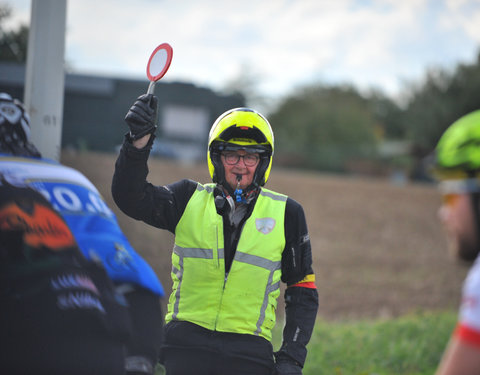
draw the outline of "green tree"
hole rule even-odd
[[[376,138],[375,133],[375,120],[369,100],[363,97],[352,86],[330,87],[319,85],[302,88],[284,100],[275,112],[270,115],[271,123],[275,133],[275,139],[277,146],[276,159],[281,164],[307,168],[312,168],[333,171],[343,171],[347,162],[354,159],[374,157],[375,153]]]
[[[0,61],[9,61],[21,63],[26,62],[27,54],[28,38],[29,28],[23,24],[19,25],[17,29],[6,31],[4,27],[5,21],[10,18],[12,13],[11,8],[6,5],[0,5]]]
[[[381,132],[381,138],[388,139],[402,140],[406,138],[408,128],[405,121],[405,111],[398,104],[381,92],[377,90],[373,90],[368,96],[373,112]]]
[[[409,99],[404,120],[408,129],[407,137],[413,141],[418,156],[422,157],[432,151],[441,135],[450,124],[461,116],[480,108],[480,51],[474,64],[460,64],[451,72],[441,68],[431,69],[427,72],[425,80],[422,84],[410,87]]]

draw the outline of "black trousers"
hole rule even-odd
[[[188,322],[172,321],[165,326],[165,340],[162,349],[162,361],[168,375],[253,375],[272,375],[274,366],[273,357],[273,348],[270,342],[261,337],[245,334],[237,334],[212,331]]]

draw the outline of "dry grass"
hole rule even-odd
[[[467,269],[451,260],[448,256],[444,237],[436,213],[439,202],[439,196],[434,186],[417,185],[393,186],[388,181],[295,172],[274,167],[267,187],[286,194],[302,203],[306,213],[313,250],[314,266],[320,300],[319,315],[326,319],[347,319],[393,317],[417,310],[457,309],[461,286]],[[117,209],[111,198],[110,187],[116,155],[94,153],[66,154],[62,156],[62,162],[83,172],[98,188],[108,203],[116,213],[121,226],[134,246],[153,266],[168,292],[170,285],[170,254],[174,237],[168,232],[156,229],[127,217]],[[207,183],[209,179],[206,165],[183,165],[151,158],[149,181],[155,184],[165,184],[184,178],[188,178]]]

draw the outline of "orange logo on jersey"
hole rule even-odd
[[[16,205],[12,203],[0,208],[0,230],[11,231],[16,230],[20,230],[24,232],[24,241],[29,245],[35,247],[45,246],[53,250],[59,250],[66,247],[74,246],[75,242],[72,233],[64,221],[50,208],[34,201],[31,213],[28,213]]]

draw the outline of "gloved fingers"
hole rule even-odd
[[[144,94],[139,96],[135,102],[131,107],[125,116],[125,120],[130,129],[130,133],[133,139],[137,139],[147,134],[155,132],[156,126],[156,119],[158,98],[151,94]]]
[[[151,108],[145,103],[141,101],[137,101],[130,109],[127,114],[125,118],[126,122],[131,122],[142,125],[152,124],[155,123],[156,118],[156,111]]]
[[[153,120],[152,118],[153,113],[152,113],[147,110],[136,105],[135,105],[130,108],[130,109],[126,116],[127,117],[131,117],[137,119],[143,119],[143,122],[148,122]]]
[[[154,111],[156,110],[158,102],[158,97],[152,94],[143,94],[137,98],[137,102],[140,102],[145,104]]]
[[[125,121],[129,124],[147,125],[148,124],[152,122],[152,120],[150,116],[142,110],[137,108],[131,108],[125,117]]]
[[[129,112],[125,118],[125,120],[130,127],[139,128],[141,128],[146,127],[150,125],[148,121],[146,121],[143,117],[139,116],[132,112]]]
[[[134,104],[130,109],[130,110],[134,110],[138,112],[142,111],[143,112],[151,116],[152,115],[155,113],[156,109],[157,108],[154,108],[150,107],[149,103],[146,103],[142,101],[138,100],[134,103]]]

